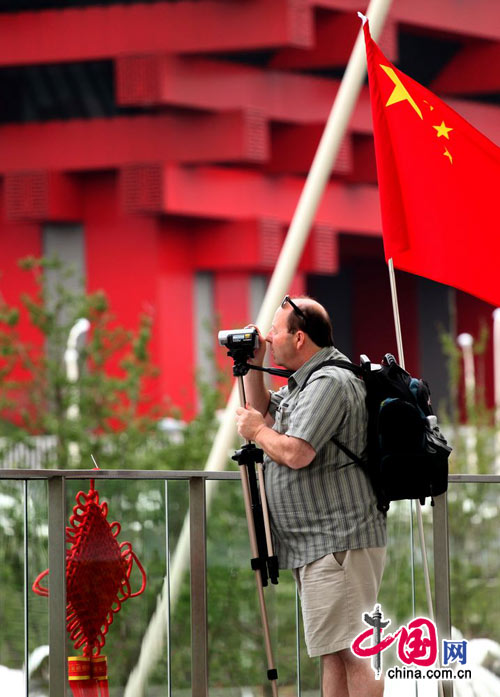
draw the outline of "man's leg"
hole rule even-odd
[[[323,664],[323,697],[381,697],[383,693],[383,683],[375,680],[370,661],[358,658],[345,646],[350,646],[351,641],[363,628],[361,620],[362,613],[375,605],[386,549],[374,548],[327,555],[294,571],[301,598],[306,642],[310,657],[321,656]]]
[[[359,658],[352,653],[350,649],[346,649],[339,652],[337,655],[343,663],[346,672],[348,693],[349,697],[383,697],[384,687],[384,679],[376,680],[374,672],[372,668],[370,660]]]
[[[321,656],[322,674],[322,697],[349,697],[347,682],[347,677],[344,662],[338,653]]]

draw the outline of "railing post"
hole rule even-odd
[[[447,493],[434,497],[435,504],[433,508],[433,536],[436,619],[439,639],[451,639],[451,616],[450,593],[449,546],[448,518]],[[453,681],[443,681],[444,697],[453,697]]]
[[[23,485],[23,527],[24,535],[23,544],[24,566],[24,679],[25,697],[29,697],[30,688],[29,681],[29,648],[30,644],[29,639],[29,574],[30,572],[28,560],[29,556],[28,550],[29,546],[28,499],[28,480],[24,480]]]
[[[201,478],[193,478],[189,480],[190,502],[190,550],[191,572],[191,635],[192,657],[192,697],[208,697],[208,642],[207,619],[207,585],[206,550],[206,507],[205,480]]]
[[[49,587],[49,640],[50,664],[49,697],[66,697],[67,674],[66,639],[66,560],[65,529],[66,525],[65,502],[66,497],[65,486],[65,480],[63,476],[49,478],[48,483],[49,514],[48,521]]]

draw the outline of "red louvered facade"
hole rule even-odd
[[[60,2],[25,0],[0,11],[0,182],[0,244],[1,292],[12,303],[23,289],[15,260],[29,254],[42,254],[46,226],[78,226],[83,240],[85,276],[88,290],[105,289],[115,314],[124,326],[135,326],[140,312],[151,312],[155,319],[153,355],[162,372],[156,399],[167,397],[190,417],[196,405],[195,375],[207,336],[200,327],[209,320],[225,328],[250,321],[270,277],[359,27],[354,0],[193,0],[172,2],[100,3],[80,0],[60,9]],[[362,351],[377,360],[395,345],[388,281],[382,251],[380,219],[368,89],[365,85],[357,103],[293,284],[293,292],[310,292],[332,311],[337,343],[355,359]],[[396,0],[379,42],[388,57],[408,74],[429,87],[493,141],[500,144],[500,4],[487,0],[464,3],[459,0]],[[428,378],[439,398],[446,394],[445,360],[440,353],[437,323],[456,334],[464,330],[476,335],[482,318],[490,327],[492,306],[410,275],[398,274],[407,368]],[[488,399],[492,398],[491,346],[486,360]]]

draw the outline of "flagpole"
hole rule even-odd
[[[500,474],[500,308],[496,308],[493,312],[493,342],[494,364],[494,392],[495,414],[495,473]]]
[[[397,290],[394,268],[393,258],[391,257],[388,262],[389,275],[395,327],[399,364],[405,370],[405,361],[404,357],[401,326]],[[421,504],[417,500],[417,520],[423,561],[425,586],[428,610],[430,619],[434,621],[434,614],[428,565]],[[412,588],[414,583],[413,568],[412,569]],[[412,558],[413,556],[413,548],[412,550]]]
[[[389,275],[393,312],[395,329],[399,363],[402,368],[405,369],[405,361],[403,347],[401,326],[397,291],[394,268],[393,258],[391,257],[388,262]]]

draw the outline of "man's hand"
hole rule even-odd
[[[313,447],[302,439],[280,434],[268,427],[262,414],[247,403],[246,408],[240,408],[236,409],[238,433],[247,440],[256,442],[276,464],[288,466],[292,469],[298,469],[308,466],[314,458],[316,453]]]
[[[250,324],[245,327],[245,329],[250,328],[254,329],[257,331],[259,339],[259,346],[254,352],[254,356],[247,361],[252,364],[262,366],[263,364],[267,347],[267,343],[261,333],[258,327],[254,324]]]
[[[237,417],[237,426],[239,435],[249,441],[255,441],[256,438],[261,429],[266,426],[265,420],[261,413],[248,404],[247,403],[246,408],[239,407],[236,411]]]

